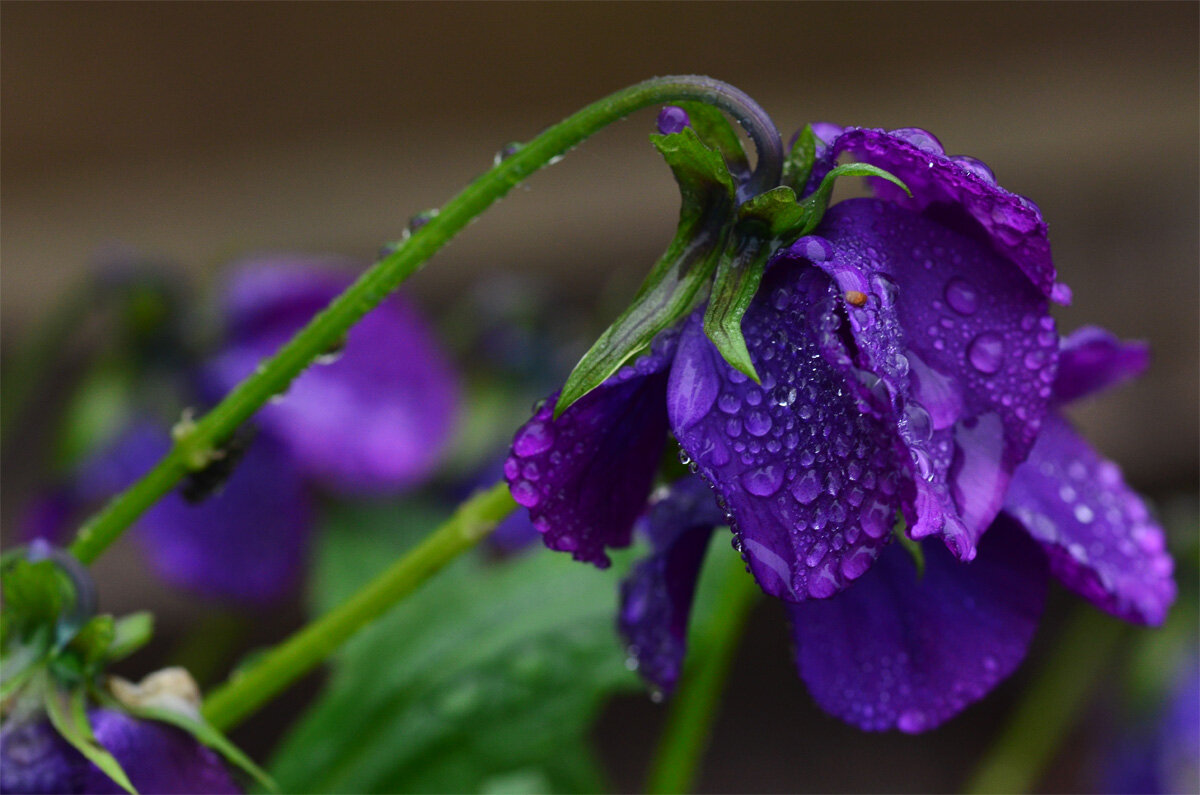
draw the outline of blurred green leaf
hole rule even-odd
[[[816,140],[811,125],[806,125],[798,135],[783,166],[782,184],[793,189],[797,195],[802,195],[813,168],[816,150]]]
[[[586,743],[586,732],[605,698],[615,691],[638,688],[614,631],[618,567],[602,572],[539,548],[516,558],[496,562],[468,556],[445,570],[336,654],[328,687],[282,743],[269,767],[284,791],[329,792],[455,792],[596,791],[604,786]],[[313,595],[318,612],[342,601],[446,515],[425,505],[410,503],[337,509],[331,516],[317,556]]]
[[[4,569],[1,587],[3,595],[4,607],[8,624],[5,629],[6,643],[14,636],[26,638],[40,627],[53,625],[59,617],[74,602],[74,588],[70,579],[57,564],[49,560],[33,562],[22,558],[10,559]]]

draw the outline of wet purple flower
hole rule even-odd
[[[1070,338],[1061,352],[1048,301],[1066,302],[1070,292],[1056,282],[1044,221],[1033,203],[1001,188],[978,160],[946,156],[934,137],[920,130],[844,130],[825,125],[812,186],[844,151],[897,175],[914,191],[911,199],[880,180],[877,198],[847,200],[830,209],[814,233],[776,252],[741,326],[760,384],[730,367],[703,333],[699,312],[656,340],[651,351],[553,419],[549,400],[516,435],[505,471],[515,499],[527,508],[547,545],[603,567],[606,547],[624,547],[653,481],[668,428],[689,464],[713,489],[753,575],[766,592],[790,603],[802,674],[822,707],[862,728],[919,731],[935,726],[990,690],[1022,660],[1045,599],[1046,568],[1098,606],[1132,621],[1159,623],[1175,592],[1162,533],[1115,466],[1094,453],[1057,414],[1057,405],[1142,369],[1145,351],[1090,330]],[[620,622],[651,680],[665,689],[674,681],[682,652],[679,596],[695,585],[665,560],[683,528],[661,529],[652,561],[637,569]],[[921,540],[928,569],[919,579],[907,552],[891,542],[898,514],[912,539]],[[638,594],[670,594],[646,605]]]
[[[241,792],[216,754],[179,729],[157,722],[136,719],[124,713],[106,709],[94,709],[88,713],[95,737],[119,762],[136,789],[143,793],[235,793]],[[8,720],[0,731],[0,793],[124,793],[123,789],[64,740],[45,719],[26,721]]]

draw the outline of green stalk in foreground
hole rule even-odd
[[[1119,621],[1089,606],[1079,607],[1063,630],[1053,654],[1039,672],[997,740],[992,745],[965,788],[967,793],[1028,793],[1037,783],[1072,728],[1088,698],[1106,670],[1103,662],[1112,658],[1125,628]]]
[[[339,346],[349,328],[383,300],[463,227],[534,172],[549,164],[605,126],[647,106],[682,101],[707,102],[728,112],[744,126],[758,149],[758,163],[748,185],[755,193],[779,184],[783,157],[782,142],[771,120],[748,96],[731,86],[702,76],[660,77],[628,87],[586,107],[548,129],[504,159],[454,197],[392,253],[377,262],[277,352],[235,388],[208,414],[196,422],[186,418],[175,427],[173,449],[147,474],[84,524],[69,551],[85,564],[94,561],[125,529],[188,473],[203,468],[220,455],[219,445],[274,395],[279,394],[319,355]]]
[[[459,555],[483,539],[516,508],[506,483],[501,482],[475,495],[459,506],[454,515],[419,544],[341,605],[308,625],[237,673],[208,696],[202,708],[204,718],[219,730],[225,731],[239,723],[295,681],[322,663],[329,655],[358,631],[376,619]]]
[[[696,779],[719,707],[722,693],[747,619],[761,591],[739,555],[724,555],[718,573],[721,578],[717,592],[717,609],[706,624],[692,636],[693,646],[688,655],[689,663],[671,700],[666,723],[652,762],[646,788],[647,793],[681,793],[690,791]]]

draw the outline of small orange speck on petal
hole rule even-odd
[[[850,290],[845,292],[844,297],[847,303],[856,307],[860,307],[866,304],[867,300],[867,295],[862,292],[855,290]]]

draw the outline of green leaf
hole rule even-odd
[[[815,159],[816,145],[816,138],[810,125],[806,125],[797,137],[785,162],[783,168],[782,184],[793,189],[796,195],[802,195],[812,171]]]
[[[804,199],[801,203],[805,216],[801,225],[796,231],[796,236],[801,236],[810,232],[818,225],[828,206],[836,179],[841,176],[871,176],[885,179],[903,189],[911,196],[911,192],[899,178],[880,168],[866,163],[848,163],[833,168],[823,179],[818,189]]]
[[[66,693],[51,683],[44,688],[46,711],[54,727],[63,738],[121,787],[133,795],[138,794],[120,764],[95,738],[85,709],[85,693],[81,687]]]
[[[652,141],[671,167],[681,192],[682,202],[678,227],[673,241],[643,283],[631,304],[603,334],[582,358],[566,381],[555,408],[556,417],[615,373],[625,364],[647,351],[654,337],[675,323],[702,302],[726,236],[734,198],[733,180],[720,154],[706,146],[693,128],[686,128],[680,133],[650,136]]]
[[[691,126],[705,144],[719,152],[722,156],[732,174],[740,178],[749,175],[751,169],[746,152],[736,131],[723,112],[713,106],[703,103],[683,102],[678,105],[688,113]]]
[[[124,711],[139,718],[167,723],[188,733],[200,743],[219,753],[231,764],[244,771],[270,792],[278,792],[278,786],[268,773],[258,765],[219,731],[202,719],[175,710],[162,707],[139,705],[132,705],[109,697],[104,700],[114,709]]]
[[[146,611],[142,611],[124,616],[115,621],[113,637],[107,649],[106,657],[109,662],[120,660],[132,654],[149,642],[153,635],[154,623],[153,615]]]
[[[760,285],[770,248],[768,239],[757,232],[747,232],[739,228],[734,232],[730,244],[718,265],[711,296],[704,318],[704,332],[729,364],[757,382],[761,382],[752,362],[741,329],[741,322]]]
[[[920,543],[909,537],[906,531],[907,523],[901,514],[897,514],[897,521],[893,529],[893,534],[900,545],[909,553],[913,560],[918,580],[922,579],[925,569],[925,557]]]
[[[638,688],[635,677],[624,667],[624,652],[614,630],[618,565],[602,572],[540,548],[515,558],[490,562],[468,555],[446,569],[337,653],[327,688],[282,743],[269,767],[285,791],[328,792],[431,792],[596,791],[604,785],[586,743],[587,731],[605,697],[616,691]],[[407,504],[339,512],[321,537],[313,586],[318,609],[340,602],[432,526],[427,507]]]
[[[784,236],[797,227],[807,217],[803,207],[797,202],[795,193],[790,187],[780,186],[747,200],[738,210],[739,223],[744,229],[749,225],[757,225],[760,235],[774,237]]]

